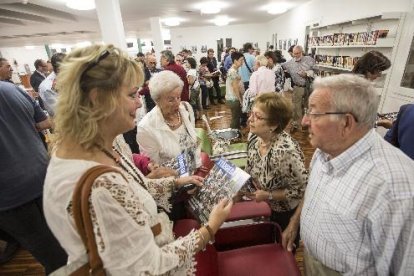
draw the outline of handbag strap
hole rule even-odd
[[[246,65],[246,66],[249,72],[252,73],[252,71],[248,64],[246,59],[243,53],[244,64]]]
[[[120,173],[120,171],[112,167],[104,165],[98,165],[87,170],[82,176],[78,182],[73,193],[72,199],[73,213],[74,218],[78,232],[81,237],[84,244],[85,245],[89,260],[90,271],[90,275],[105,275],[102,261],[98,253],[97,246],[93,229],[93,226],[89,211],[90,204],[89,203],[89,199],[95,179],[101,175],[108,172],[115,172]]]

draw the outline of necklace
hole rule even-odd
[[[120,158],[115,157],[112,153],[103,147],[99,145],[95,144],[96,147],[108,157],[112,159],[121,169],[133,178],[136,182],[140,184],[147,190],[148,190],[144,183],[144,182],[139,173],[136,171],[135,166],[132,165],[117,149],[113,147],[112,149],[118,154]],[[132,171],[132,172],[123,164],[125,163]]]
[[[172,128],[174,128],[180,125],[181,123],[181,117],[179,112],[177,112],[177,114],[178,122],[175,124],[170,123],[166,120],[164,120],[167,125]]]
[[[259,145],[260,148],[264,148],[266,149],[272,146],[276,139],[277,139],[278,135],[275,135],[271,137],[270,140],[265,143],[261,137],[259,141],[260,142]]]

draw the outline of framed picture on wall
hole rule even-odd
[[[286,38],[283,42],[283,50],[287,50],[287,41]]]
[[[191,46],[191,50],[193,54],[197,54],[197,46]]]
[[[279,40],[279,45],[278,43],[279,47],[279,50],[282,50],[283,49],[283,45],[282,40]]]
[[[208,49],[207,50],[207,45],[202,45],[201,48],[201,53],[206,53]]]
[[[292,45],[292,39],[288,39],[287,48],[289,49]]]
[[[295,39],[294,40],[293,45],[298,45],[298,38],[297,38]]]
[[[275,33],[274,36],[274,38],[272,42],[274,46],[275,51],[277,48],[278,43],[277,45],[278,42],[277,37],[277,33]]]

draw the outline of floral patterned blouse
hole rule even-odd
[[[284,71],[281,65],[279,64],[274,64],[276,65],[272,68],[271,69],[275,74],[275,88],[276,92],[283,92],[284,85],[285,81],[285,76]]]
[[[172,224],[165,213],[157,210],[159,206],[168,211],[171,207],[168,200],[171,195],[173,178],[147,179],[137,170],[131,168],[132,163],[125,157],[120,160],[124,166],[128,169],[128,173],[119,168],[120,173],[105,173],[95,180],[90,198],[91,206],[90,211],[98,247],[99,254],[109,275],[193,275],[195,271],[194,253],[199,238],[194,230],[186,236],[175,240],[172,231]],[[44,211],[49,226],[56,237],[69,256],[69,263],[75,262],[84,257],[86,252],[75,225],[72,215],[72,192],[77,182],[86,170],[100,164],[92,161],[72,159],[62,159],[52,155],[48,169],[44,189]],[[162,230],[160,235],[154,236],[150,228],[160,223]]]
[[[259,152],[259,139],[256,135],[250,134],[248,141],[248,158],[246,170],[252,177],[257,182],[258,188],[267,191],[274,191],[278,189],[284,189],[287,200],[283,201],[271,200],[269,203],[272,210],[276,212],[285,212],[295,208],[303,197],[306,186],[308,176],[308,172],[305,168],[304,161],[304,156],[297,142],[290,135],[283,131],[275,139],[272,146],[265,156],[261,156]]]

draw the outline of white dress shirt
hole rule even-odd
[[[324,265],[345,275],[414,275],[414,162],[399,150],[386,142],[372,129],[361,139],[340,155],[330,160],[327,154],[317,149],[313,157],[310,168],[311,173],[305,194],[305,199],[301,217],[301,236],[309,253]]]
[[[56,75],[53,71],[49,76],[44,79],[39,86],[39,94],[44,103],[45,107],[49,114],[49,115],[53,117],[55,113],[56,103],[57,105],[58,93],[52,88],[56,77]]]

